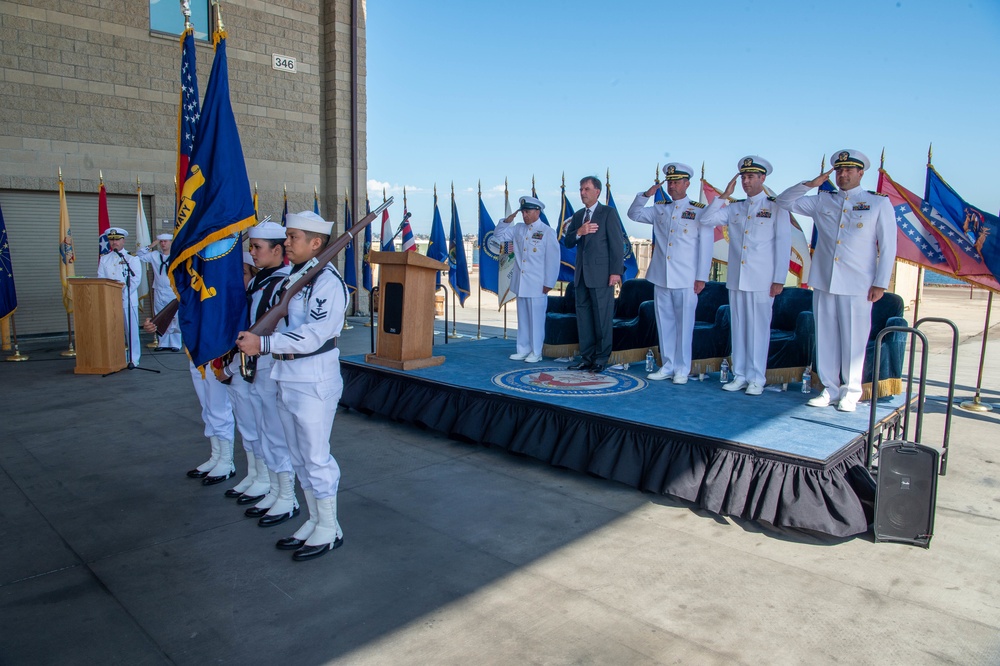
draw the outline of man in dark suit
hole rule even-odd
[[[624,268],[624,250],[621,222],[617,211],[598,202],[601,190],[601,182],[597,177],[589,176],[580,180],[580,195],[584,207],[576,212],[566,226],[563,241],[567,248],[577,247],[574,282],[576,297],[576,313],[582,361],[568,367],[572,370],[603,371],[612,352],[612,322],[614,311],[614,286],[620,283]]]

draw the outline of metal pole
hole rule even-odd
[[[8,361],[15,362],[26,361],[30,358],[29,357],[20,353],[17,340],[15,319],[12,314],[10,318],[12,343],[13,349],[13,354],[5,359]]]
[[[504,303],[503,308],[503,339],[506,340],[508,339],[507,330],[507,307],[508,303]]]
[[[985,412],[992,411],[992,405],[986,404],[981,402],[981,389],[990,322],[993,292],[989,290],[980,360],[976,388],[976,392],[973,400],[961,403],[960,408],[970,411],[981,412]]]
[[[918,279],[916,289],[916,294],[914,303],[913,320],[915,322],[919,321],[919,308],[922,295],[922,288],[924,276],[924,269],[922,266],[918,268]]]
[[[465,337],[457,333],[457,315],[456,290],[451,288],[452,300],[452,332],[448,337],[456,339]],[[447,328],[447,321],[446,323],[446,330]]]
[[[68,349],[60,353],[64,357],[75,358],[77,354],[74,345],[74,339],[71,318],[71,314],[67,312],[68,343]],[[12,327],[13,325],[13,318],[12,320]]]

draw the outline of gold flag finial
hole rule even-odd
[[[407,208],[407,198],[406,189],[404,185],[403,190],[404,208],[404,212]]]
[[[565,190],[565,173],[564,171],[562,172],[561,183],[562,189]]]
[[[884,146],[883,146],[880,158],[880,170],[883,170],[884,168],[885,149]]]
[[[478,192],[480,199],[481,197],[481,180],[480,178],[477,182]]]
[[[826,167],[825,158],[825,154],[824,154],[821,161],[821,165],[820,174],[825,173],[826,170],[825,165]]]
[[[660,182],[660,167],[659,163],[657,163],[656,168],[654,175],[654,182],[657,184],[661,183]]]
[[[255,195],[258,191],[258,184],[256,180],[254,183],[254,189]]]
[[[318,198],[318,193],[317,188],[318,187],[314,186],[314,198]]]
[[[606,185],[609,186],[610,184],[610,170],[611,169],[607,168],[606,173]]]
[[[101,170],[99,170],[99,175],[100,183],[103,184],[103,171]],[[60,170],[60,180],[61,178],[61,168]]]
[[[214,5],[216,13],[217,31],[221,33],[224,32],[225,28],[223,23],[221,9],[221,4],[219,0],[212,0],[212,4]]]
[[[182,13],[184,17],[184,25],[185,31],[191,28],[192,26],[190,19],[191,15],[190,0],[180,0],[180,4]]]
[[[137,189],[140,190],[141,190],[141,185],[139,176],[137,174],[136,179]]]
[[[387,188],[383,187],[383,201],[384,203],[387,199],[386,198],[386,189]]]
[[[451,185],[451,196],[453,200],[454,198],[454,183],[452,180]]]
[[[58,170],[58,174],[59,182],[62,182],[62,174],[61,167],[59,167]]]
[[[929,143],[928,152],[927,165],[929,168],[932,164],[932,143]]]
[[[283,190],[284,196],[288,197],[287,196],[287,184],[283,184]]]
[[[704,181],[705,169],[705,162],[703,161],[701,168],[701,180]]]
[[[504,186],[505,197],[507,196],[508,192],[508,181],[507,177],[505,177]]]

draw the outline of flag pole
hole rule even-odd
[[[457,333],[457,310],[458,310],[456,289],[453,284],[452,286],[449,279],[449,285],[452,297],[452,332],[448,337],[455,339],[463,338],[464,336]],[[452,222],[449,237],[454,237],[454,216],[455,218],[454,208],[455,204],[454,199],[454,184],[452,180],[451,189],[451,201],[453,209],[452,214]],[[464,240],[461,248],[455,247],[456,255],[459,250],[464,252]],[[447,321],[445,330],[447,331]]]
[[[11,334],[12,344],[13,350],[13,354],[5,359],[6,361],[15,362],[27,361],[29,357],[20,353],[17,340],[15,318],[13,314],[10,316]]]
[[[356,297],[359,290],[356,287],[354,293],[350,294],[350,301],[349,303],[352,316],[356,313]],[[351,243],[354,243],[354,249],[355,261],[354,259],[355,282],[357,283],[357,270],[356,253],[357,247],[354,239],[352,239]],[[345,312],[344,323],[341,330],[351,330],[354,328],[348,321]],[[348,188],[345,188],[345,201],[350,207],[350,198]],[[285,196],[287,201],[287,184],[285,187]],[[345,267],[345,275],[346,273],[346,265]]]
[[[979,412],[988,412],[993,410],[993,406],[981,402],[981,389],[983,374],[990,322],[993,297],[993,291],[989,290],[982,344],[980,360],[975,395],[972,401],[965,401],[960,404],[960,408],[968,411]]]
[[[482,287],[481,283],[482,275],[482,266],[481,260],[477,262],[479,269],[477,280],[477,333],[473,340],[482,340],[481,325],[482,297]],[[477,186],[480,206],[478,216],[478,224],[480,230],[482,225],[481,186],[481,178]],[[477,259],[481,259],[480,254],[481,248],[480,244],[479,233],[477,233],[475,247],[476,255]]]
[[[154,308],[153,303],[155,293],[153,285],[152,264],[145,264],[144,269],[149,287],[149,293],[146,294],[147,304],[149,305],[150,317],[152,317]],[[154,332],[152,341],[146,345],[147,348],[154,349],[160,347],[159,336]],[[137,190],[137,194],[139,198],[139,204],[141,207],[141,184],[138,174],[136,178]],[[138,238],[139,233],[137,228],[136,234]],[[154,229],[155,227],[155,218],[154,220]]]
[[[503,304],[503,339],[508,340],[507,308],[509,301]],[[505,196],[505,202],[509,201],[508,186],[508,180],[506,176],[504,188]],[[506,242],[502,248],[502,253],[506,253]],[[504,297],[498,294],[498,298]]]

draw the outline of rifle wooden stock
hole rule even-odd
[[[152,317],[151,322],[156,328],[157,334],[161,336],[166,332],[178,310],[179,306],[178,299],[173,299],[156,314]]]
[[[386,201],[359,221],[342,235],[332,241],[310,262],[312,265],[293,275],[294,281],[290,281],[280,300],[266,311],[250,328],[249,332],[261,336],[270,335],[276,328],[280,320],[286,316],[291,299],[302,289],[342,250],[367,226],[386,208],[394,202],[393,197],[389,197]]]

